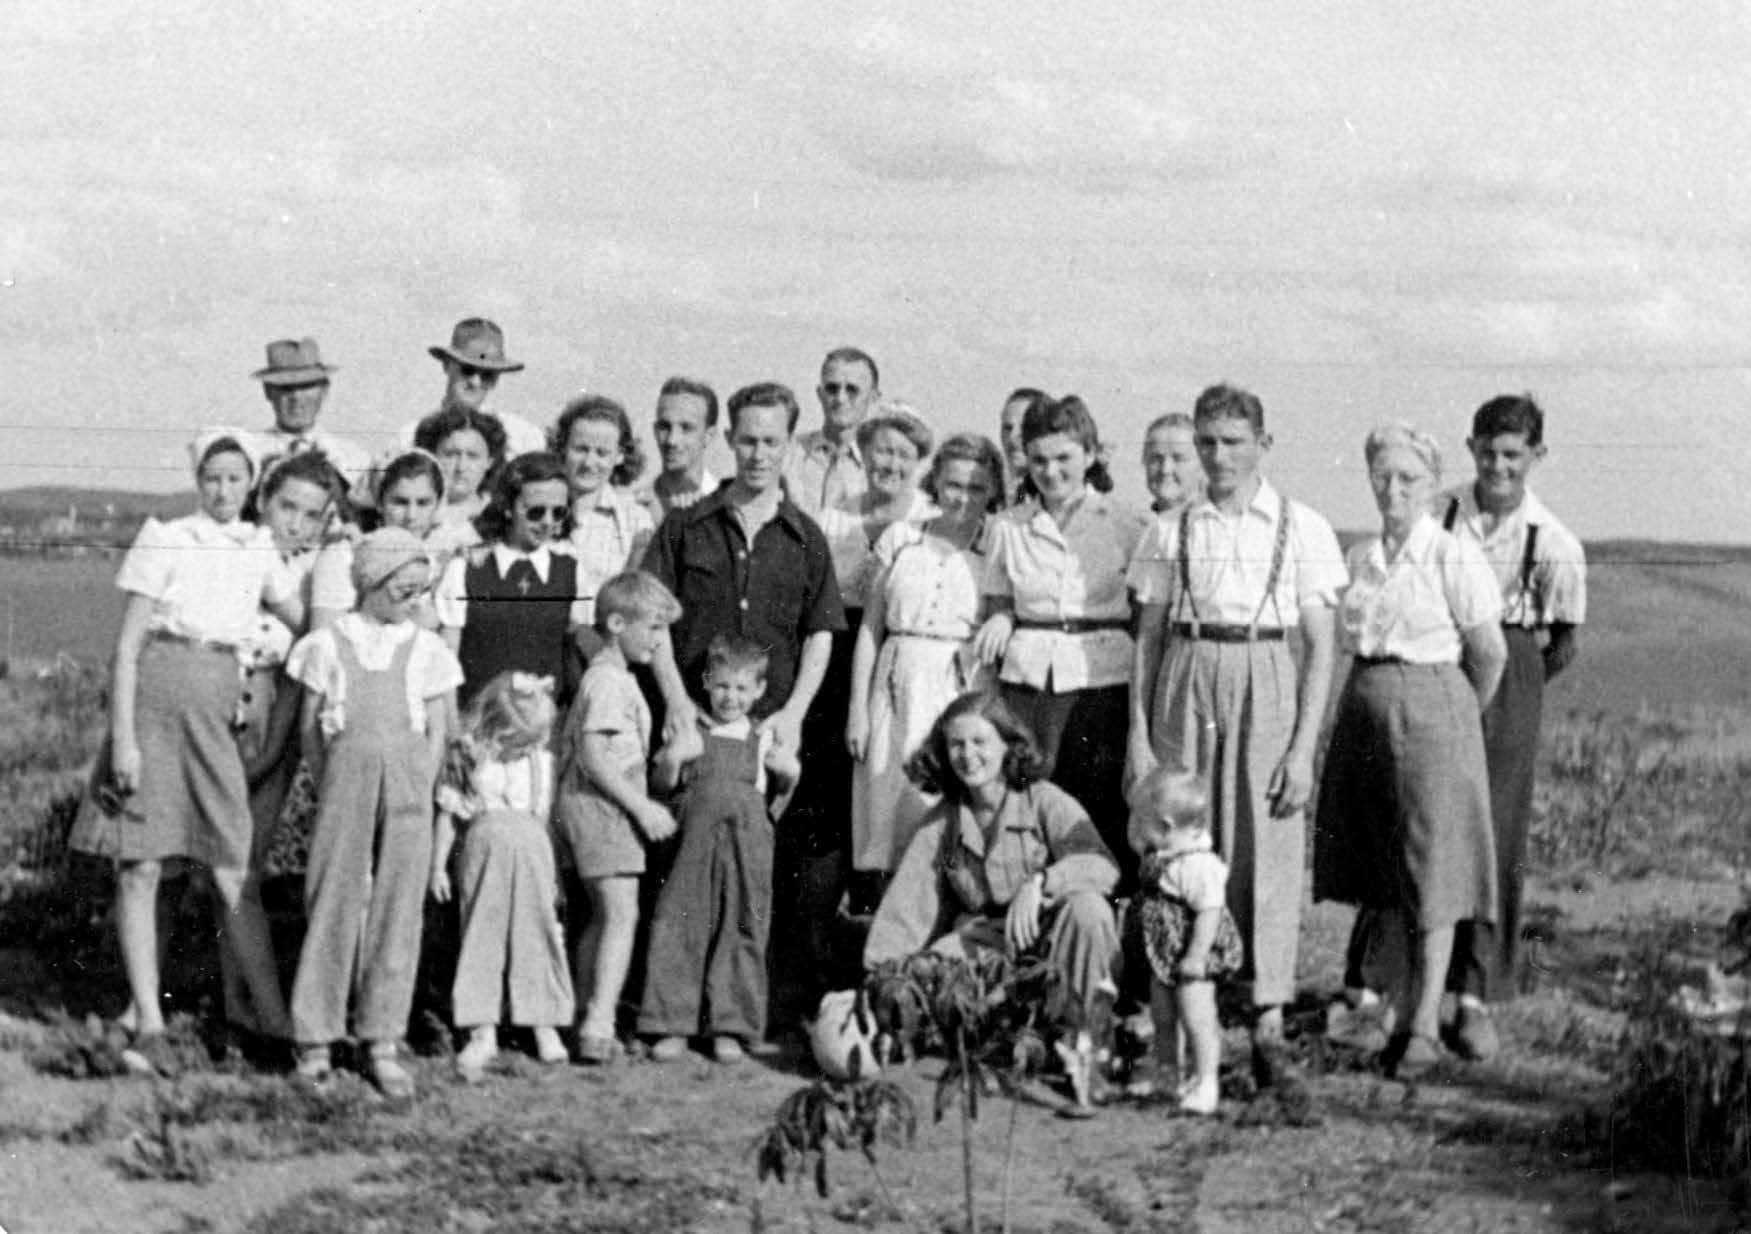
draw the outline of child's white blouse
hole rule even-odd
[[[148,630],[172,636],[239,647],[251,637],[262,602],[279,603],[293,596],[301,580],[284,562],[267,529],[239,521],[221,525],[203,512],[164,522],[148,518],[125,557],[116,579],[117,588],[155,602]]]
[[[439,637],[408,622],[384,625],[355,612],[343,614],[330,627],[308,634],[294,646],[286,666],[287,675],[324,698],[320,719],[323,738],[329,741],[345,729],[346,672],[336,640],[345,638],[363,668],[372,672],[387,670],[401,644],[413,638],[404,684],[412,731],[426,733],[426,701],[453,692],[464,680],[459,661]]]
[[[552,809],[554,785],[554,757],[544,746],[508,761],[487,760],[479,763],[472,772],[469,790],[465,792],[450,784],[440,784],[436,794],[436,805],[459,819],[472,819],[493,811],[512,811],[529,814],[545,823]]]
[[[1228,867],[1212,849],[1209,833],[1201,833],[1202,842],[1155,850],[1148,858],[1146,876],[1154,874],[1150,888],[1155,894],[1183,902],[1196,913],[1225,906]]]

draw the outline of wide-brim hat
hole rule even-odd
[[[328,380],[335,368],[321,361],[317,342],[311,338],[283,339],[268,343],[266,348],[267,366],[253,373],[253,378],[268,386],[285,385],[305,385]]]
[[[429,354],[441,361],[453,361],[468,367],[495,372],[519,372],[526,366],[506,358],[503,332],[497,324],[484,318],[469,318],[456,323],[449,346],[436,345],[428,348]]]

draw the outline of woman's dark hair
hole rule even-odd
[[[1091,414],[1080,398],[1073,394],[1056,400],[1044,399],[1030,406],[1023,415],[1021,435],[1024,446],[1041,437],[1062,433],[1069,436],[1082,446],[1090,460],[1085,475],[1086,483],[1097,492],[1106,493],[1113,490],[1113,481],[1102,450],[1097,427]]]
[[[347,501],[348,486],[345,479],[324,453],[317,449],[286,455],[271,461],[264,469],[262,480],[251,495],[244,511],[244,517],[250,521],[259,521],[260,512],[277,492],[287,483],[294,480],[306,481],[328,493],[329,502],[343,520],[352,521],[353,513]]]
[[[1003,457],[998,447],[988,438],[977,434],[961,433],[952,435],[943,442],[932,458],[930,470],[920,483],[919,488],[934,501],[938,495],[937,487],[943,467],[949,462],[972,462],[984,468],[990,480],[991,492],[987,504],[988,513],[1001,509],[1005,502]]]
[[[943,711],[918,749],[911,754],[904,766],[905,775],[924,793],[941,795],[944,799],[963,804],[968,800],[966,790],[951,768],[947,752],[946,729],[956,718],[974,714],[991,723],[1007,746],[1002,769],[1007,787],[1018,790],[1045,778],[1046,767],[1033,735],[995,691],[973,691],[960,695]]]
[[[524,487],[530,484],[555,481],[565,484],[567,479],[564,463],[556,454],[545,451],[523,453],[509,461],[501,471],[490,501],[475,521],[476,529],[487,543],[496,543],[502,540],[510,525],[512,510]],[[556,534],[556,539],[570,532],[570,511]]]
[[[430,483],[441,507],[445,499],[446,483],[442,467],[434,457],[422,447],[415,447],[396,456],[387,463],[374,479],[373,504],[371,508],[361,512],[360,526],[367,532],[383,526],[383,504],[388,493],[397,485],[410,478],[423,477]]]
[[[477,433],[486,444],[489,462],[479,491],[491,491],[496,482],[499,469],[503,466],[507,444],[507,436],[501,421],[493,414],[466,408],[447,408],[424,417],[416,428],[413,445],[437,456],[442,443],[457,432],[468,431]]]
[[[583,394],[565,403],[550,435],[549,445],[552,452],[563,458],[574,426],[581,420],[612,424],[618,431],[621,460],[611,473],[610,483],[623,487],[632,483],[644,471],[644,455],[628,413],[619,402],[601,395]]]

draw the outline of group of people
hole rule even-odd
[[[142,1068],[166,1067],[155,908],[163,862],[184,858],[211,870],[222,922],[229,1020],[295,1046],[299,1074],[320,1080],[338,1040],[360,1040],[369,1077],[392,1096],[413,1092],[399,1050],[416,997],[440,999],[471,1076],[491,1062],[504,1024],[526,1029],[541,1060],[612,1064],[635,1034],[661,1062],[699,1045],[726,1064],[807,1022],[823,992],[847,980],[838,923],[866,918],[865,966],[927,949],[1044,949],[1085,1006],[1129,998],[1160,1040],[1190,1043],[1179,1103],[1201,1113],[1217,1106],[1216,981],[1246,983],[1257,1049],[1271,1056],[1293,993],[1310,808],[1316,797],[1313,894],[1359,905],[1346,980],[1352,1003],[1386,1008],[1385,1066],[1409,1074],[1442,1058],[1441,995],[1459,994],[1451,1046],[1477,1059],[1498,1048],[1488,1006],[1509,993],[1542,683],[1571,660],[1585,604],[1582,548],[1525,485],[1543,451],[1543,411],[1527,396],[1491,399],[1471,423],[1476,479],[1444,492],[1434,440],[1402,423],[1370,432],[1363,451],[1383,525],[1344,554],[1327,520],[1264,478],[1271,438],[1257,397],[1224,384],[1148,426],[1142,461],[1153,509],[1116,500],[1097,423],[1080,398],[1020,388],[1003,404],[999,438],[937,434],[916,407],[882,396],[877,362],[855,347],[829,352],[819,375],[820,427],[803,433],[793,391],[770,381],[737,389],[721,417],[736,471],[720,482],[703,469],[720,406],[710,385],[678,376],[661,387],[653,429],[662,467],[643,485],[640,437],[621,403],[595,394],[570,400],[547,431],[482,405],[511,362],[496,324],[472,317],[440,348],[445,399],[381,460],[315,426],[331,371],[311,340],[273,342],[261,378],[276,416],[273,430],[205,429],[192,445],[200,512],[143,528],[117,576],[126,599],[101,785],[73,843],[117,860],[116,918],[131,1002],[122,1020]],[[288,1001],[261,904],[264,879],[301,877],[306,928]],[[1315,761],[1338,653],[1352,659],[1318,786]]]

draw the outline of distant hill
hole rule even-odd
[[[191,490],[178,493],[145,493],[131,490],[56,486],[38,486],[0,490],[0,522],[21,522],[65,515],[70,508],[77,508],[82,517],[99,517],[112,507],[115,520],[137,522],[147,517],[176,516],[196,508],[196,496]]]

